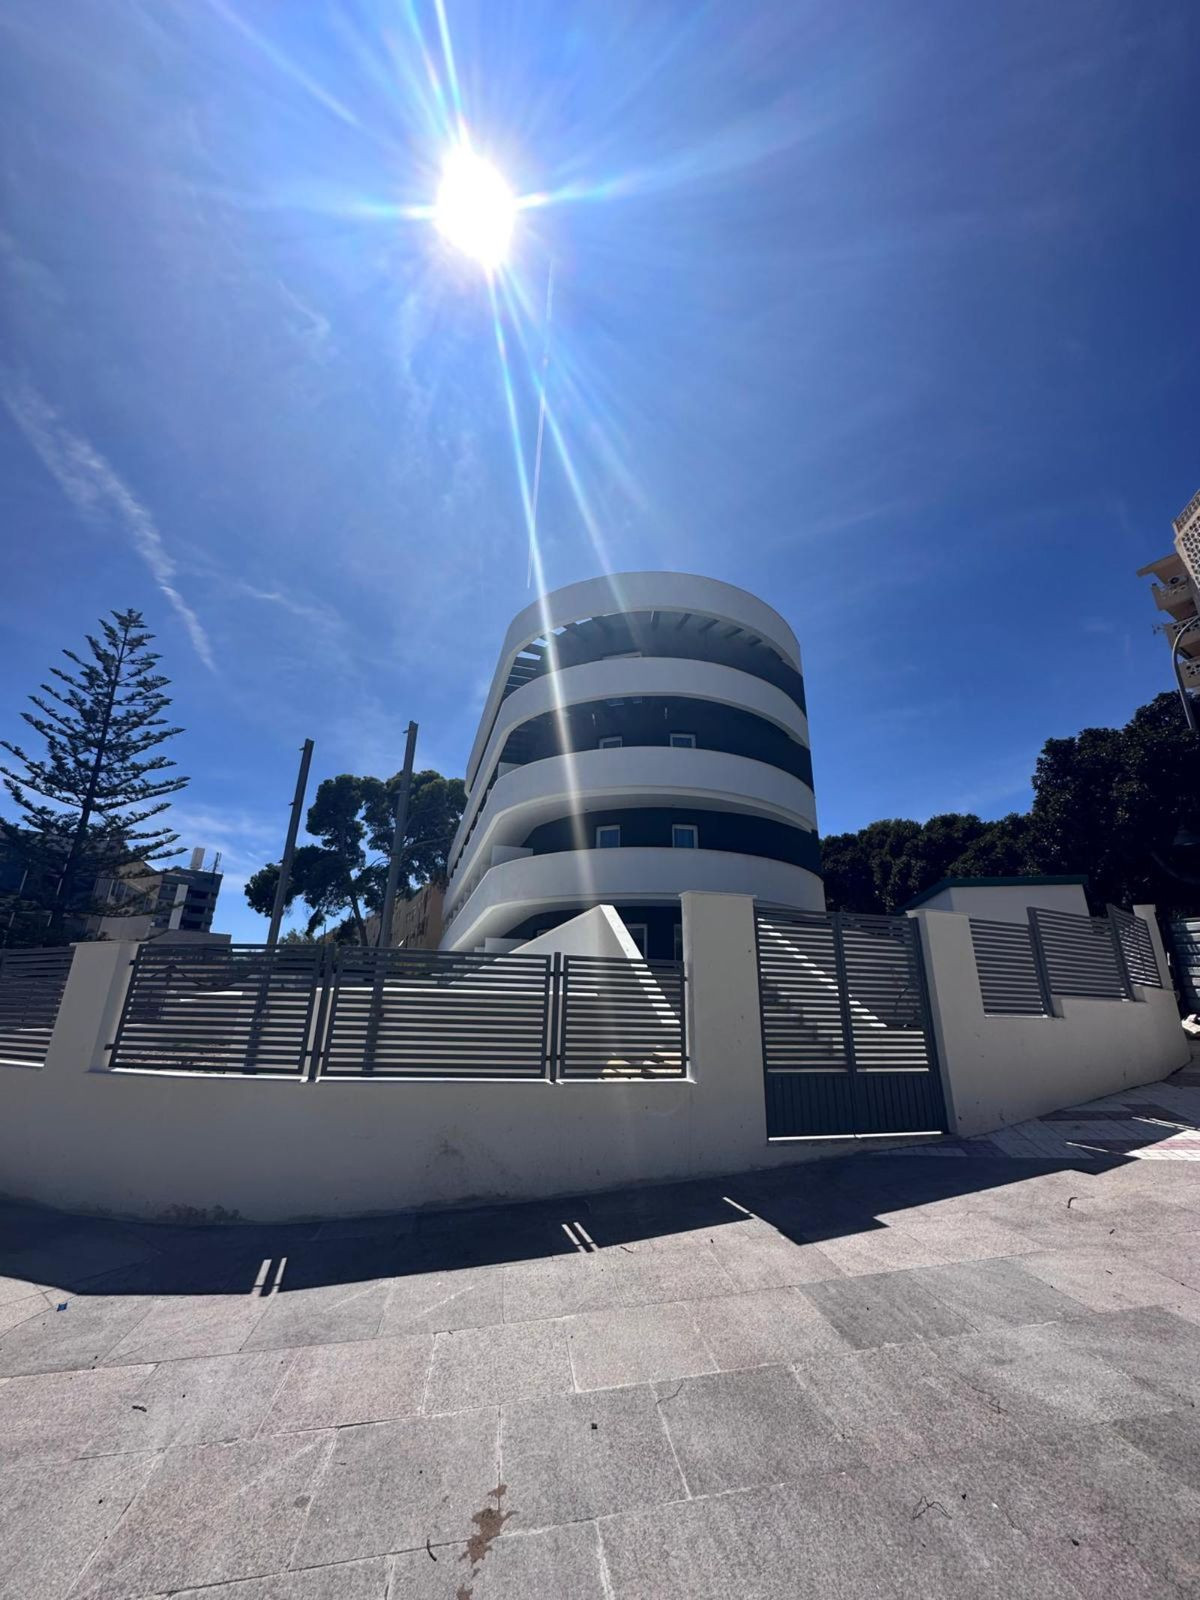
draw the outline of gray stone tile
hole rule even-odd
[[[938,1264],[947,1260],[932,1239],[921,1238],[899,1227],[882,1225],[855,1233],[821,1238],[820,1250],[844,1275],[875,1274]]]
[[[175,1449],[165,1454],[114,1533],[100,1549],[78,1588],[78,1600],[117,1600],[273,1573],[283,1568],[304,1522],[312,1494],[328,1460],[334,1435],[311,1434]]]
[[[71,1286],[111,1271],[155,1259],[158,1251],[133,1234],[101,1226],[94,1225],[68,1228],[47,1240],[33,1243],[23,1250],[4,1258],[5,1273],[17,1279],[25,1278],[44,1286]]]
[[[381,1338],[427,1332],[431,1333],[497,1324],[503,1320],[503,1278],[501,1268],[476,1267],[453,1271],[436,1271],[399,1277],[393,1281],[378,1334]]]
[[[725,1227],[711,1234],[710,1248],[736,1288],[748,1289],[786,1287],[841,1276],[841,1270],[821,1248],[812,1244],[797,1244],[760,1221],[750,1221]]]
[[[861,1465],[865,1453],[847,1442],[827,1413],[819,1407],[788,1366],[764,1366],[744,1371],[716,1373],[657,1385],[658,1404],[690,1493],[699,1496],[780,1482],[813,1473]]]
[[[111,1424],[124,1415],[153,1368],[144,1366],[109,1370],[89,1369],[15,1378],[0,1383],[0,1466],[7,1467],[20,1461],[41,1458],[68,1460],[85,1453],[86,1443],[98,1425]]]
[[[1171,1472],[1164,1471],[1109,1426],[1075,1428],[1034,1441],[989,1463],[988,1489],[1012,1521],[1051,1554],[1057,1567],[1074,1580],[1083,1595],[1147,1592],[1141,1573],[1152,1574],[1155,1594],[1173,1593],[1178,1583],[1184,1593],[1194,1593],[1200,1565],[1200,1495]]]
[[[936,1253],[941,1260],[951,1262],[978,1260],[997,1257],[1019,1256],[1037,1250],[1037,1243],[1017,1228],[975,1212],[963,1210],[945,1212],[925,1208],[915,1212],[908,1212],[896,1223],[925,1248]]]
[[[877,1468],[856,1476],[860,1491],[880,1518],[882,1539],[891,1547],[893,1561],[908,1582],[910,1595],[987,1596],[991,1600],[1009,1600],[1013,1596],[1037,1596],[1039,1600],[1074,1600],[1082,1592],[1057,1565],[1054,1553],[1020,1526],[997,1496],[995,1484],[1020,1457],[1014,1450],[1006,1460],[990,1453],[978,1459],[929,1457]],[[1112,1592],[1133,1600],[1149,1575],[1128,1560],[1119,1567],[1124,1588]],[[1083,1590],[1090,1598],[1107,1592],[1093,1584]]]
[[[946,1340],[937,1349],[947,1368],[1028,1432],[1043,1434],[1072,1424],[1102,1422],[1173,1409],[1173,1400],[1156,1395],[1147,1384],[1128,1376],[1086,1348],[1086,1341],[1078,1337],[1081,1321],[1101,1319],[1096,1317],[1070,1323],[1062,1322]]]
[[[809,1398],[837,1435],[870,1463],[883,1464],[932,1454],[1001,1448],[1022,1435],[1002,1405],[993,1402],[987,1391],[974,1387],[939,1358],[942,1347],[917,1343],[815,1358],[795,1366],[797,1378]]]
[[[291,1560],[294,1566],[311,1566],[418,1548],[424,1560],[426,1540],[445,1543],[473,1533],[472,1517],[496,1505],[498,1412],[490,1407],[474,1411],[339,1429],[333,1458],[315,1496],[308,1520]]]
[[[50,1303],[46,1296],[39,1292],[32,1294],[27,1293],[19,1299],[11,1299],[0,1304],[0,1334],[6,1333],[9,1329],[40,1315],[50,1307]]]
[[[943,1338],[969,1331],[972,1325],[943,1301],[924,1289],[913,1271],[847,1277],[802,1286],[802,1291],[854,1348],[863,1348]]]
[[[583,1391],[694,1375],[716,1370],[716,1363],[698,1331],[691,1306],[683,1303],[652,1305],[592,1313],[568,1319],[564,1324],[576,1389]]]
[[[674,1249],[645,1252],[615,1252],[608,1257],[608,1264],[617,1286],[621,1304],[632,1306],[676,1301],[697,1301],[734,1292],[741,1287],[724,1268],[714,1251],[705,1245],[695,1244]]]
[[[1003,1404],[981,1384],[973,1384],[940,1359],[943,1347],[919,1342],[816,1358],[797,1364],[797,1378],[843,1437],[865,1453],[867,1461],[886,1462],[957,1451],[999,1450],[1023,1436]]]
[[[1085,1359],[1101,1361],[1137,1385],[1150,1397],[1164,1401],[1170,1410],[1179,1405],[1200,1406],[1200,1327],[1159,1306],[1146,1306],[1120,1312],[1082,1316],[1063,1326],[1061,1334],[1064,1345]],[[1165,1408],[1153,1402],[1139,1409],[1148,1413]]]
[[[277,1573],[268,1577],[243,1580],[217,1586],[173,1592],[169,1600],[384,1600],[388,1594],[389,1562],[385,1557],[370,1560]],[[406,1591],[397,1590],[395,1600],[406,1600]]]
[[[393,1558],[392,1600],[509,1600],[612,1600],[602,1575],[597,1530],[592,1522],[497,1538],[478,1562],[471,1561],[471,1550],[464,1544],[438,1546],[432,1562],[423,1548]]]
[[[1018,1327],[1079,1316],[1080,1305],[1025,1269],[1024,1256],[1018,1260],[987,1259],[914,1270],[897,1276],[906,1284],[913,1283],[927,1291],[979,1331],[1005,1327]]]
[[[41,1286],[23,1277],[8,1277],[0,1276],[0,1310],[12,1302],[28,1300],[32,1296],[37,1296],[41,1291]]]
[[[572,1372],[565,1339],[566,1322],[540,1321],[440,1333],[436,1336],[424,1408],[429,1415],[499,1403],[522,1395],[566,1393],[572,1389]]]
[[[697,1329],[720,1369],[729,1370],[798,1360],[817,1353],[851,1348],[848,1342],[805,1294],[796,1288],[773,1288],[696,1301],[690,1306]]]
[[[432,1354],[433,1335],[424,1334],[404,1338],[354,1342],[349,1344],[307,1347],[298,1351],[261,1430],[268,1433],[331,1427],[397,1418],[420,1412]]]
[[[0,1600],[58,1600],[66,1595],[95,1550],[109,1536],[156,1463],[152,1457],[123,1456],[70,1462],[28,1462],[0,1473]]]
[[[237,1352],[262,1319],[272,1301],[258,1295],[212,1295],[182,1295],[156,1299],[150,1305],[143,1320],[104,1357],[105,1364],[168,1361],[197,1356],[213,1356]]]
[[[1110,1424],[1110,1429],[1149,1458],[1159,1469],[1200,1494],[1200,1410],[1189,1408],[1143,1418],[1127,1419]]]
[[[792,1484],[681,1502],[600,1520],[599,1527],[613,1594],[623,1600],[807,1600],[829,1600],[830,1595],[888,1600],[934,1591],[911,1590],[890,1553],[879,1550],[877,1516],[848,1477],[807,1479],[802,1493]]]
[[[503,1319],[510,1323],[571,1315],[591,1310],[612,1308],[625,1304],[621,1279],[608,1252],[598,1253],[589,1252],[565,1257],[554,1257],[512,1265],[503,1270]]]
[[[0,1338],[0,1377],[81,1368],[97,1363],[142,1320],[149,1308],[148,1301],[118,1297],[91,1298],[76,1295],[63,1302],[64,1310],[52,1308],[13,1327]]]
[[[293,1350],[269,1351],[197,1358],[160,1364],[126,1405],[97,1416],[84,1453],[91,1455],[227,1442],[254,1436],[267,1414],[275,1394],[295,1357]],[[127,1368],[97,1369],[118,1375]]]
[[[267,1309],[241,1347],[247,1350],[336,1343],[377,1337],[390,1291],[389,1282],[368,1281],[330,1284],[275,1293],[265,1301]]]
[[[1087,1308],[1097,1311],[1113,1311],[1148,1305],[1160,1305],[1184,1314],[1191,1310],[1193,1321],[1200,1304],[1200,1294],[1155,1270],[1136,1256],[1115,1249],[1083,1248],[1037,1253],[1022,1260],[1022,1267]]]
[[[646,1504],[683,1497],[686,1492],[653,1393],[646,1385],[506,1403],[501,1409],[500,1454],[502,1477],[508,1489],[504,1507],[512,1515],[510,1532],[584,1520]]]

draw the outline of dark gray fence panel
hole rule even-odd
[[[1049,1015],[1048,995],[1044,993],[1031,930],[1028,923],[1005,922],[971,917],[970,922],[972,939],[984,1011],[991,1014],[1034,1015]]]
[[[560,1046],[559,1075],[564,1078],[639,1077],[650,1078],[681,1077],[687,1071],[683,963],[569,955],[562,958],[559,1028]]]
[[[75,951],[70,947],[40,949],[0,949],[0,1065],[14,1065],[39,1068],[43,1066]]]
[[[1131,981],[1145,987],[1164,987],[1148,923],[1141,916],[1110,905],[1108,912],[1110,920],[1116,928],[1127,972]]]
[[[1168,929],[1176,981],[1185,1010],[1190,1014],[1200,1012],[1200,917],[1179,916],[1171,919]]]
[[[916,923],[911,918],[846,914],[841,919],[848,1015],[853,1049],[856,1131],[862,1134],[937,1132],[946,1128],[941,1083],[935,1060]]]
[[[1043,951],[1051,990],[1057,995],[1120,1000],[1128,998],[1128,988],[1110,920],[1031,907],[1030,915]]]
[[[937,1131],[946,1125],[940,1078],[936,1067],[916,923],[910,918],[762,912],[756,918],[768,1136],[801,1138]]]
[[[551,963],[549,957],[340,947],[334,964],[322,1056],[321,1075],[335,1077],[368,1075],[395,1078],[497,1078],[536,1079],[548,1075],[550,1054]]]
[[[148,944],[137,952],[111,1062],[114,1069],[258,1073],[264,1075],[298,1075],[305,1066],[316,998],[319,993],[324,946],[180,946]]]

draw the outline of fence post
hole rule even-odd
[[[325,1048],[329,1014],[332,1003],[336,972],[336,945],[323,945],[318,964],[314,971],[314,981],[318,986],[317,1002],[313,1009],[313,1016],[308,1053],[308,1067],[305,1077],[307,1082],[315,1082],[319,1075]]]
[[[546,1056],[546,1073],[549,1082],[557,1082],[560,1075],[562,1043],[562,1015],[565,1004],[567,977],[564,957],[560,951],[553,951],[549,959],[547,969],[547,982],[548,988],[546,1026],[547,1031]]]
[[[1106,917],[1109,935],[1114,953],[1118,974],[1126,999],[1131,1001],[1136,1000],[1121,938],[1118,917],[1113,915],[1115,909],[1110,903],[1106,908]]]
[[[1037,917],[1037,908],[1029,905],[1027,912],[1030,939],[1033,958],[1044,1014],[1048,1016],[1054,1016],[1051,980],[1040,928]]]

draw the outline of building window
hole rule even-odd
[[[672,824],[672,848],[698,848],[698,829],[696,825],[688,824]]]
[[[646,959],[648,951],[648,926],[643,923],[626,923],[626,929],[642,957]]]
[[[597,827],[595,831],[595,849],[620,848],[620,825],[603,825]]]
[[[671,748],[696,748],[696,738],[693,733],[679,732],[671,732],[669,736],[669,743]]]
[[[598,740],[598,749],[608,749],[621,748],[623,745],[623,736],[618,735],[604,736]]]

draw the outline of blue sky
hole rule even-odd
[[[690,569],[745,585],[780,608],[804,644],[822,831],[957,808],[993,815],[1028,803],[1028,775],[1044,738],[1125,717],[1169,682],[1139,566],[1169,548],[1169,520],[1200,484],[1200,321],[1197,316],[1200,10],[1186,0],[1076,0],[856,5],[445,0],[466,119],[520,192],[562,196],[520,220],[513,280],[532,307],[506,330],[526,460],[536,420],[528,369],[547,262],[556,261],[551,403],[573,470],[547,448],[539,519],[547,584],[556,586],[609,567]],[[460,773],[506,622],[529,598],[524,518],[486,288],[408,209],[432,198],[446,131],[421,50],[446,78],[434,0],[9,0],[0,19],[0,478],[6,539],[0,722],[7,734],[54,655],[110,607],[141,606],[157,631],[185,732],[175,752],[193,782],[175,812],[185,842],[223,848],[229,879],[217,923],[245,939],[263,936],[239,884],[279,847],[301,738],[316,739],[314,775],[396,770],[409,717],[421,723],[420,764]]]

